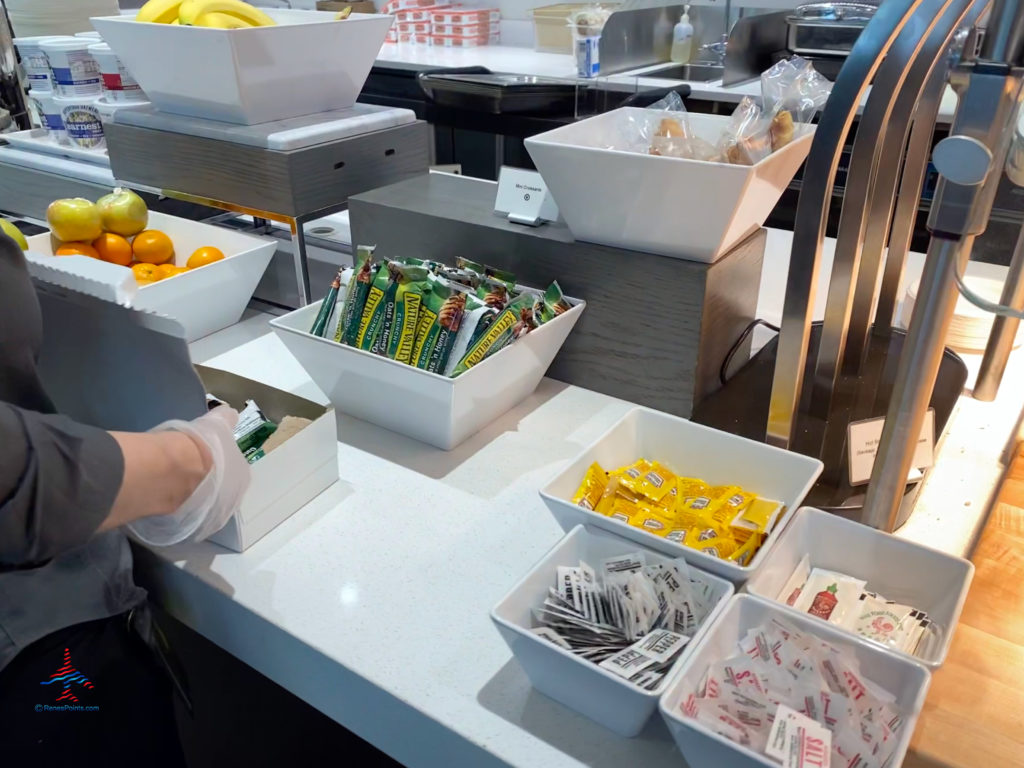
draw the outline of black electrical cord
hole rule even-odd
[[[777,333],[779,332],[780,328],[762,319],[756,319],[747,325],[729,351],[724,359],[720,369],[719,376],[722,386],[725,386],[727,382],[727,373],[733,358],[738,350],[757,326],[761,325]]]

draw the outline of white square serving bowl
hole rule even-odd
[[[672,114],[626,106],[525,139],[525,145],[575,239],[707,263],[717,260],[762,225],[808,155],[815,128],[798,124],[795,139],[753,166],[693,160],[618,149],[636,130],[634,123]],[[688,118],[694,134],[716,146],[723,129],[729,125],[731,116],[690,113]]]
[[[585,302],[569,299],[574,307],[453,379],[308,333],[320,308],[320,301],[270,321],[272,328],[337,410],[449,451],[533,393],[584,309]]]
[[[541,490],[540,494],[562,527],[567,530],[580,523],[600,527],[673,557],[681,557],[705,570],[741,585],[763,565],[773,543],[821,473],[824,465],[818,460],[704,426],[682,418],[647,408],[635,408],[581,453]],[[607,472],[632,463],[641,457],[659,461],[677,474],[701,479],[712,485],[737,485],[761,497],[783,502],[786,508],[774,528],[749,564],[742,566],[695,550],[572,503],[572,499],[591,463],[598,462]]]
[[[266,9],[278,25],[234,30],[139,22],[131,16],[92,17],[92,24],[132,74],[158,110],[187,116],[251,125],[350,107],[355,103],[394,17],[380,14],[352,14],[347,20],[337,21],[333,12]]]
[[[533,626],[531,609],[541,606],[555,580],[558,566],[578,566],[582,559],[592,566],[607,558],[643,551],[649,564],[668,562],[671,558],[607,532],[579,525],[566,534],[491,611],[492,620],[532,683],[539,691],[622,736],[631,737],[639,733],[657,708],[658,700],[674,675],[671,671],[655,690],[648,691],[530,632]],[[688,564],[690,573],[713,586],[717,601],[690,642],[682,651],[673,668],[677,670],[701,638],[709,631],[734,591],[733,584]]]
[[[798,630],[814,636],[856,656],[862,675],[896,697],[896,706],[905,719],[889,766],[900,766],[908,749],[917,719],[923,707],[931,676],[926,668],[916,662],[844,633],[812,618],[783,611],[780,606],[751,595],[741,594],[733,597],[712,629],[702,639],[680,668],[660,702],[659,709],[683,757],[691,768],[780,768],[781,763],[712,732],[701,723],[682,714],[679,703],[690,693],[698,691],[709,664],[737,655],[736,643],[751,629],[762,625],[774,618],[787,622]]]
[[[867,580],[866,588],[886,598],[924,611],[940,628],[941,634],[936,642],[920,649],[917,656],[907,656],[933,669],[940,667],[945,659],[973,577],[974,565],[970,562],[814,508],[801,508],[795,515],[775,543],[769,559],[745,585],[748,592],[778,603],[784,610],[799,613],[779,599],[779,594],[803,557],[808,554],[811,568],[819,567]]]

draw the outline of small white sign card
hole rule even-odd
[[[495,213],[506,215],[509,221],[536,227],[546,221],[557,221],[560,213],[540,174],[535,171],[531,171],[503,166],[499,176],[495,207]]]
[[[884,425],[884,416],[850,423],[848,427],[848,456],[850,485],[855,486],[869,482]],[[913,458],[913,464],[909,479],[919,476],[914,470],[921,470],[931,467],[934,461],[935,425],[935,409],[928,409]]]

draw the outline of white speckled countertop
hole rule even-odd
[[[536,491],[562,465],[632,407],[629,403],[545,378],[534,396],[448,454],[339,413],[339,482],[241,555],[210,544],[186,545],[139,556],[144,583],[180,619],[346,727],[408,766],[534,766],[610,768],[679,766],[683,763],[659,717],[635,740],[622,739],[535,692],[488,619],[489,609],[563,534]],[[963,397],[916,512],[900,535],[961,554],[970,547],[1001,475],[1002,448],[1013,439],[1021,409],[1024,357],[1013,355],[999,400],[982,404]],[[242,323],[192,345],[193,358],[323,402],[323,397],[267,326],[267,316],[252,311]],[[769,320],[779,316],[791,234],[771,231],[758,313]],[[920,256],[914,256],[909,273],[920,269]],[[826,262],[835,243],[826,243]]]

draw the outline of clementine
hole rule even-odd
[[[59,246],[55,251],[56,256],[82,255],[94,258],[99,259],[100,255],[94,247],[88,243],[82,242],[66,242]]]
[[[187,267],[192,270],[226,258],[224,254],[219,248],[211,246],[206,246],[198,249],[192,253],[187,262]]]
[[[164,233],[158,230],[146,230],[135,236],[132,246],[135,259],[140,262],[159,265],[169,261],[174,256],[174,248],[171,239]]]
[[[93,241],[92,245],[98,253],[100,259],[123,266],[129,266],[132,262],[133,249],[131,243],[123,236],[111,233],[105,233]]]
[[[163,275],[160,272],[157,266],[149,263],[135,263],[131,267],[137,282],[141,285],[149,284],[163,279]]]

